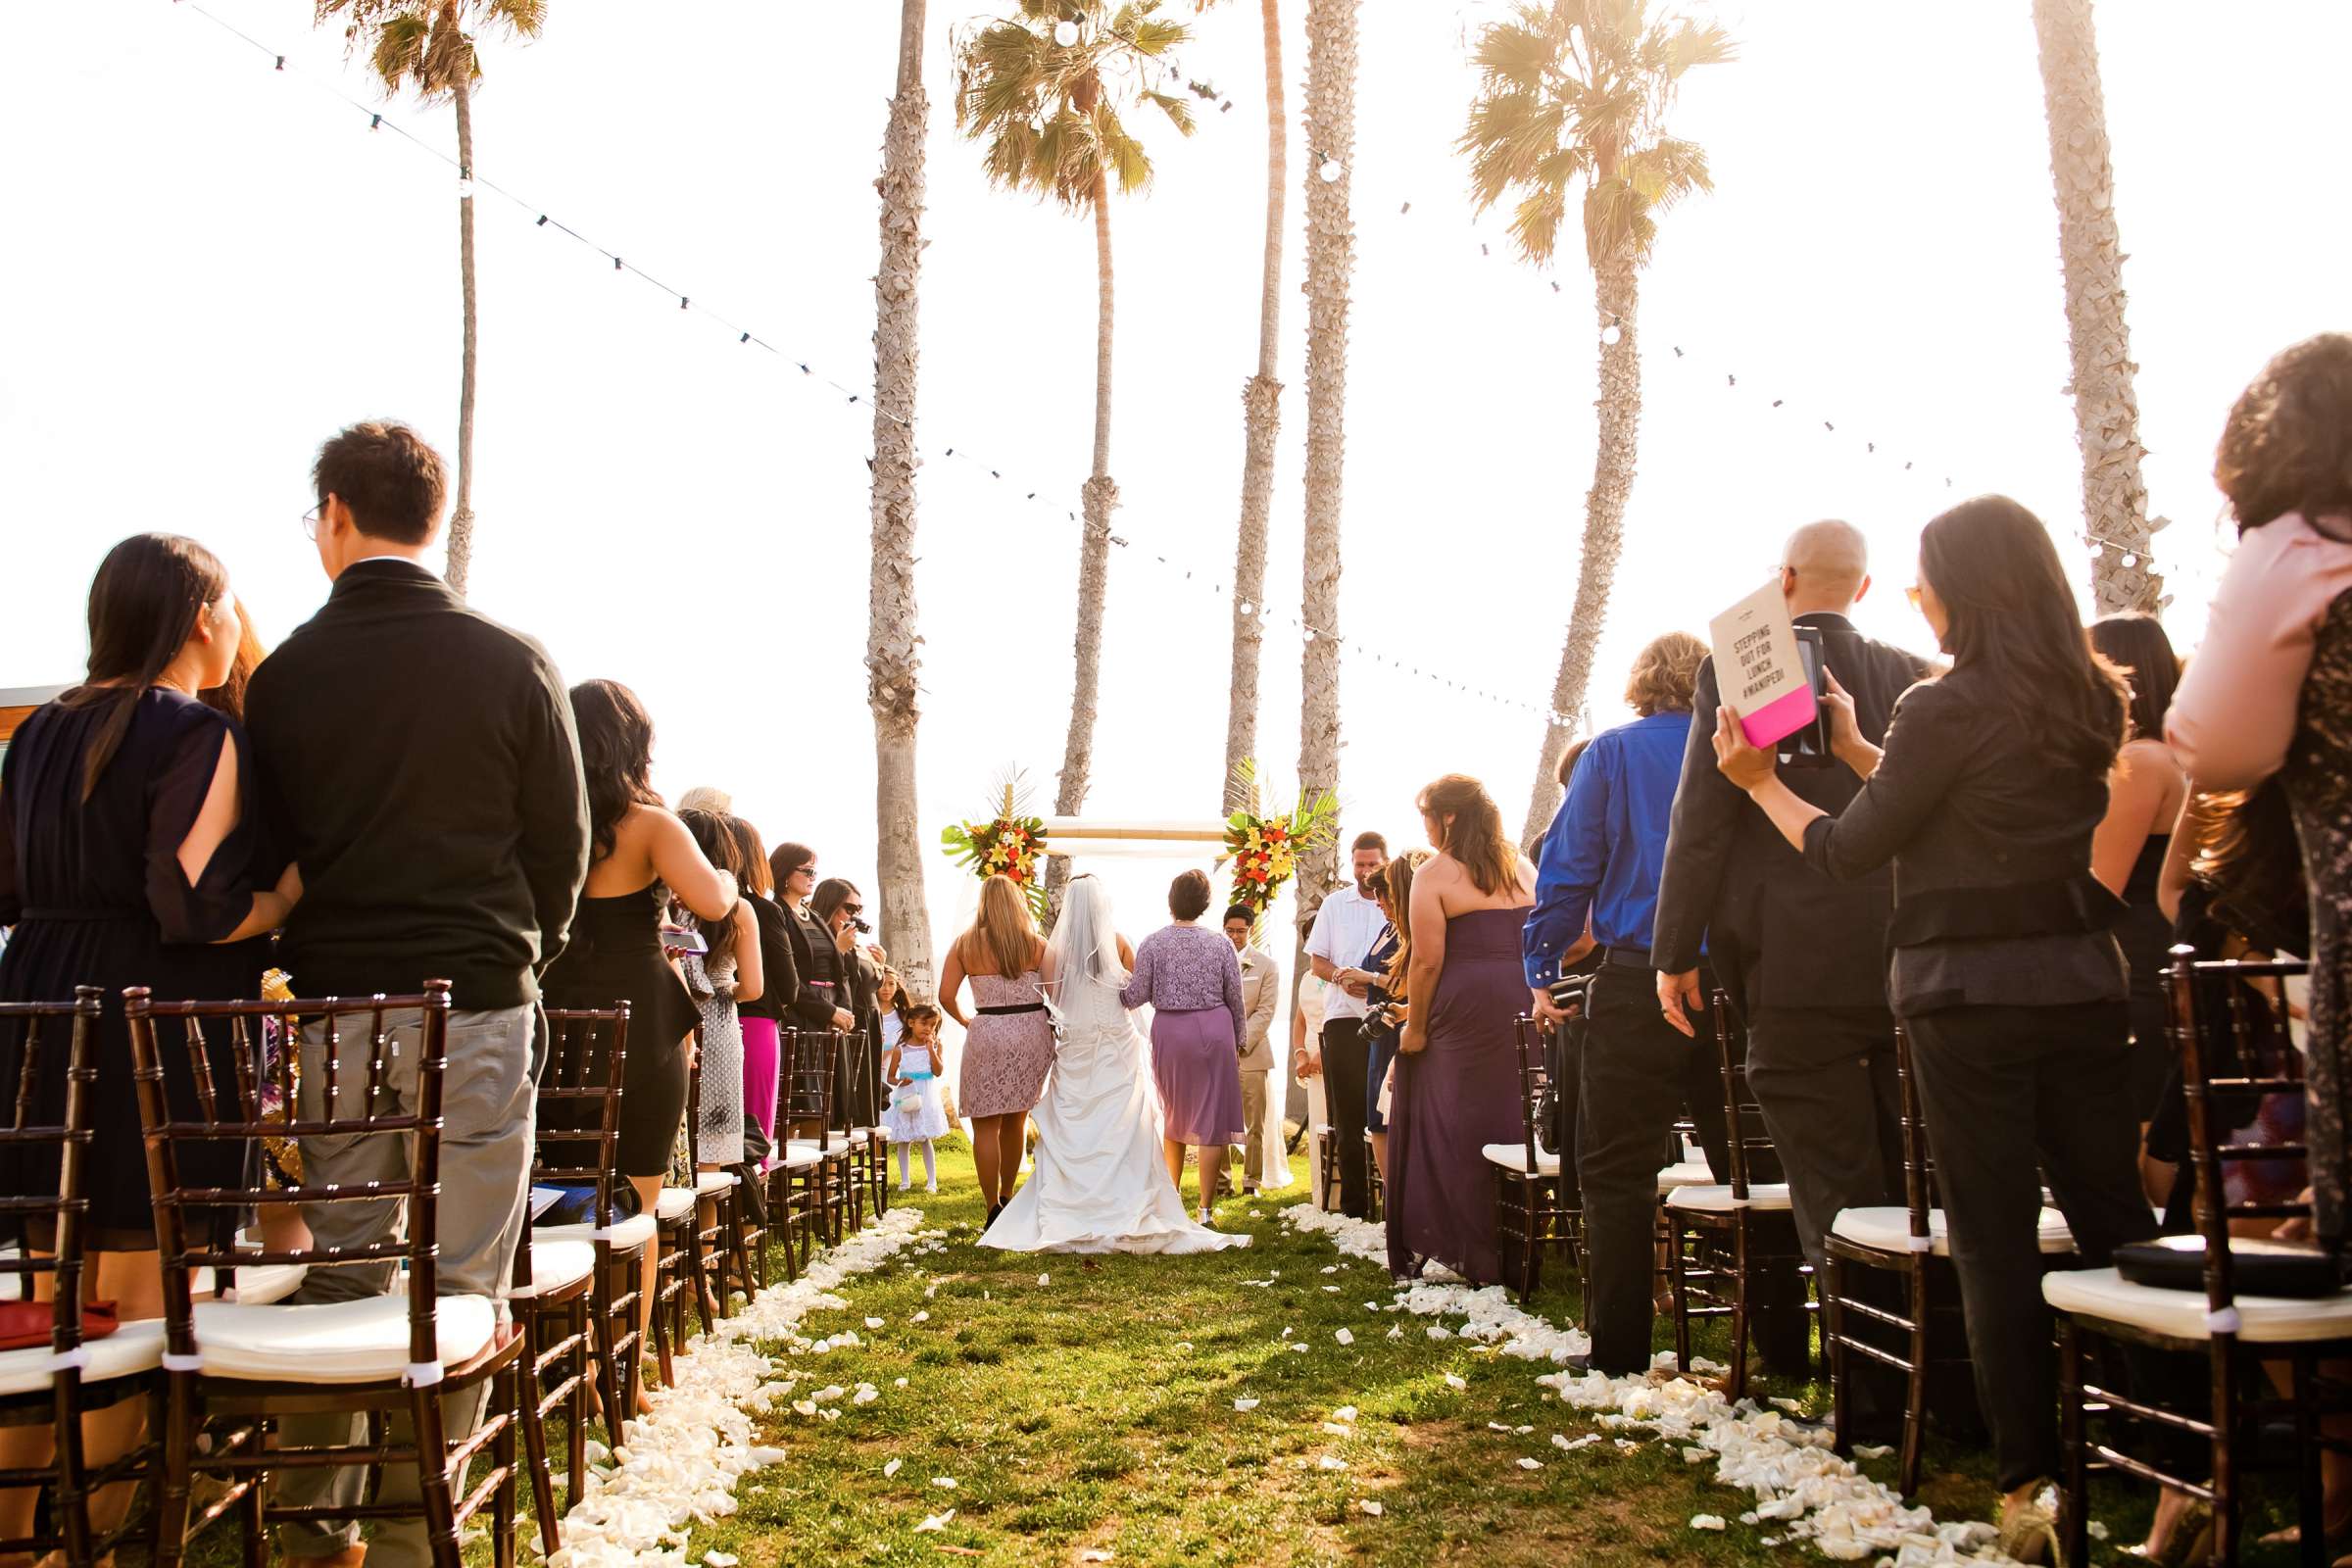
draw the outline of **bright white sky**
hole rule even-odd
[[[815,843],[827,867],[872,885],[871,731],[863,701],[868,415],[701,315],[711,307],[855,389],[869,380],[876,165],[896,51],[897,4],[625,7],[563,0],[535,47],[491,43],[475,110],[478,171],[693,297],[692,312],[493,198],[481,207],[476,603],[547,641],[569,678],[619,677],[656,714],[660,787],[722,783],[768,835]],[[140,528],[188,532],[215,548],[272,641],[311,613],[327,587],[297,528],[317,442],[351,418],[393,415],[454,448],[459,311],[452,172],[320,91],[372,92],[303,0],[204,0],[290,61],[287,74],[181,4],[86,0],[11,9],[13,54],[42,64],[0,95],[1,193],[15,220],[0,301],[0,685],[67,682],[79,671],[86,580],[111,542]],[[1675,128],[1709,148],[1718,188],[1670,216],[1642,288],[1645,402],[1641,467],[1592,710],[1604,725],[1634,648],[1662,629],[1692,628],[1762,579],[1792,523],[1840,514],[1870,532],[1880,569],[1865,627],[1916,645],[1925,635],[1902,604],[1919,525],[1948,499],[2003,488],[2070,534],[2081,525],[2055,221],[2028,0],[1933,7],[1861,0],[1729,0],[1743,58],[1690,78]],[[1554,669],[1591,465],[1595,336],[1581,260],[1546,278],[1507,259],[1499,220],[1473,221],[1453,142],[1471,90],[1465,34],[1493,4],[1369,0],[1362,9],[1344,604],[1347,824],[1412,838],[1412,791],[1445,769],[1484,776],[1517,825],[1542,721],[1394,671],[1372,650],[1542,706]],[[934,97],[920,417],[933,458],[922,472],[923,834],[979,809],[996,769],[1017,761],[1049,801],[1067,710],[1076,499],[1090,445],[1094,259],[1084,221],[988,189],[951,122],[949,34],[978,4],[936,0],[925,62]],[[2325,0],[2134,0],[2099,14],[2149,484],[2185,647],[2222,559],[2208,457],[2230,398],[2273,350],[2344,321],[2341,61],[2352,53],[2352,9]],[[1240,390],[1253,360],[1264,156],[1258,9],[1245,0],[1203,19],[1182,64],[1234,98],[1187,143],[1142,117],[1160,178],[1118,209],[1117,526],[1138,548],[1114,558],[1093,812],[1133,818],[1206,815],[1219,795],[1228,652],[1224,604],[1242,455]],[[1304,310],[1285,289],[1283,439],[1268,601],[1298,607]],[[1269,643],[1260,734],[1270,772],[1288,781],[1297,762],[1297,646]],[[450,114],[400,102],[386,118],[452,147]],[[1290,0],[1287,71],[1295,119],[1305,66],[1301,0]],[[943,859],[930,885],[943,929],[971,903]],[[1301,272],[1301,207],[1293,189],[1288,271]],[[1294,130],[1293,184],[1313,160]]]

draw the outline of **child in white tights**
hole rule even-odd
[[[893,1092],[883,1120],[883,1127],[896,1152],[900,1192],[909,1189],[909,1147],[919,1144],[926,1175],[926,1192],[938,1192],[934,1141],[950,1131],[938,1072],[941,1064],[938,1041],[942,1015],[934,1005],[915,1004],[901,1008],[906,1028],[897,1046],[886,1054],[882,1071]]]

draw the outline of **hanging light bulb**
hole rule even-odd
[[[1337,159],[1328,157],[1319,166],[1318,172],[1320,179],[1327,184],[1336,183],[1341,179],[1346,172],[1345,166]]]
[[[1239,613],[1244,616],[1248,616],[1253,613],[1253,607],[1251,603],[1245,601],[1238,606]]]
[[[1621,341],[1623,336],[1621,327],[1613,321],[1602,329],[1599,335],[1601,343],[1606,346],[1615,346]]]
[[[1316,633],[1312,627],[1307,627],[1303,629],[1303,640],[1310,643],[1315,640]]]
[[[474,197],[475,183],[470,172],[461,174],[457,184],[457,194],[461,200],[470,200]]]
[[[1075,22],[1066,19],[1056,24],[1054,30],[1054,37],[1056,44],[1064,48],[1073,47],[1079,42],[1080,30]]]

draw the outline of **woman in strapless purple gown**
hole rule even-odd
[[[1514,1022],[1527,1004],[1519,938],[1533,896],[1533,871],[1505,835],[1498,810],[1477,779],[1448,774],[1424,789],[1419,800],[1427,834],[1439,851],[1416,872],[1410,896],[1411,957],[1405,986],[1410,1004],[1399,1044],[1388,1137],[1387,1227],[1391,1272],[1411,1278],[1432,1260],[1480,1285],[1500,1282],[1492,1170],[1481,1151],[1489,1144],[1514,1144],[1522,1135]]]

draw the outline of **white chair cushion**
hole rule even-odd
[[[79,1374],[84,1384],[106,1381],[156,1369],[165,1344],[163,1320],[149,1319],[122,1324],[113,1335],[83,1343],[86,1363]],[[29,1393],[50,1388],[55,1368],[49,1346],[41,1346],[0,1352],[0,1396]]]
[[[1680,1185],[1665,1197],[1668,1208],[1708,1212],[1730,1212],[1741,1205],[1752,1210],[1786,1211],[1791,1208],[1789,1189],[1786,1184],[1758,1184],[1750,1186],[1744,1205],[1735,1200],[1732,1187],[1707,1184]]]
[[[616,1251],[650,1243],[656,1237],[657,1225],[653,1215],[641,1213],[616,1221],[606,1238]],[[585,1223],[550,1227],[537,1227],[533,1233],[534,1244],[556,1241],[595,1241],[596,1227]]]
[[[696,1190],[664,1187],[658,1194],[656,1213],[658,1219],[664,1223],[674,1222],[692,1216],[696,1205],[697,1196]]]
[[[1657,1179],[1658,1192],[1663,1195],[1685,1186],[1713,1184],[1712,1172],[1704,1161],[1686,1161],[1660,1169]]]
[[[698,1195],[707,1197],[727,1192],[737,1185],[738,1178],[729,1171],[720,1170],[698,1173],[695,1191]]]
[[[243,1302],[203,1301],[194,1306],[194,1330],[203,1374],[216,1377],[351,1383],[398,1379],[409,1366],[409,1304],[405,1294],[302,1305],[256,1305]],[[490,1345],[496,1326],[495,1306],[486,1296],[442,1296],[437,1301],[437,1353],[445,1368],[474,1359]]]
[[[1910,1251],[1909,1208],[1896,1205],[1843,1209],[1833,1222],[1831,1233],[1852,1244],[1893,1253]],[[2043,1254],[2061,1254],[2074,1250],[2074,1242],[2063,1214],[2053,1208],[2043,1208],[2037,1220],[2037,1246]],[[1950,1255],[1943,1212],[1936,1208],[1928,1214],[1933,1255]]]
[[[1482,1156],[1489,1162],[1500,1168],[1523,1173],[1528,1169],[1524,1143],[1518,1144],[1493,1144],[1482,1147]],[[1560,1160],[1557,1153],[1542,1149],[1539,1145],[1537,1155],[1537,1174],[1553,1175],[1560,1171]]]
[[[827,1146],[821,1146],[816,1140],[794,1138],[787,1147],[794,1152],[806,1151],[823,1157],[838,1159],[846,1157],[852,1151],[846,1142],[834,1142]]]
[[[815,1146],[796,1143],[787,1148],[777,1161],[778,1166],[787,1170],[805,1170],[823,1163],[825,1156]]]
[[[2055,1310],[2131,1325],[2178,1339],[2200,1340],[2208,1337],[2206,1298],[2201,1291],[2177,1291],[2133,1284],[2111,1268],[2052,1272],[2042,1277],[2043,1298]],[[2240,1320],[2239,1337],[2248,1343],[2293,1343],[2352,1337],[2352,1288],[2321,1298],[2295,1298],[2238,1296],[2234,1304]]]
[[[534,1238],[530,1250],[531,1279],[528,1284],[510,1288],[510,1297],[527,1298],[561,1290],[588,1277],[595,1267],[595,1249],[591,1242],[566,1240],[546,1241],[542,1232]]]

